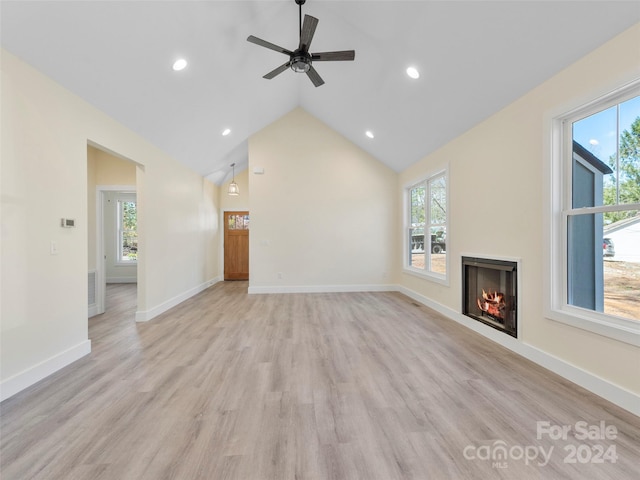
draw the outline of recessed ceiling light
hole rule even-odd
[[[229,135],[231,132],[232,131],[228,128],[226,128],[222,131],[222,135],[225,136]]]
[[[418,71],[415,67],[408,67],[406,70],[407,75],[411,78],[413,79],[417,79],[420,77],[420,73]]]
[[[372,131],[368,130],[365,133],[365,134],[368,138],[373,139],[374,137],[374,135]]]
[[[173,68],[174,71],[180,71],[187,67],[187,62],[186,60],[181,58],[175,61],[172,68]]]

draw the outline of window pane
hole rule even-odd
[[[425,192],[426,190],[424,184],[419,186],[415,187],[410,190],[411,200],[411,223],[412,227],[419,226],[423,226],[425,223]]]
[[[425,207],[425,202],[426,186],[423,184],[410,189],[410,215],[411,219],[410,232],[410,252],[409,265],[416,268],[425,269],[425,218],[426,214]]]
[[[442,226],[431,227],[431,243],[430,247],[431,257],[431,271],[442,274],[446,274],[446,227]]]
[[[446,222],[446,184],[445,177],[442,176],[430,182],[430,221],[431,225],[444,225]]]
[[[640,216],[638,222],[625,229],[607,233],[606,228],[603,241],[604,261],[604,313],[640,321]]]
[[[604,226],[603,214],[585,214],[568,217],[568,304],[635,320],[640,320],[640,217],[614,227]]]
[[[135,201],[119,201],[120,211],[120,261],[125,262],[133,262],[137,261],[138,240],[137,233],[137,206]]]
[[[616,170],[618,174],[618,204],[640,203],[640,95],[619,105],[619,139],[618,164]],[[629,217],[631,213],[626,214],[615,212],[619,214],[606,214],[606,224]]]
[[[424,229],[422,228],[413,228],[409,230],[410,246],[409,265],[415,268],[425,269]]]
[[[129,233],[123,232],[122,243],[122,256],[121,260],[126,262],[137,261],[137,235],[134,233]]]
[[[615,106],[573,123],[573,190],[572,207],[577,208],[599,206],[604,204],[603,184],[607,184],[615,189],[615,173],[614,169],[617,155],[617,143],[616,139],[617,123],[617,106]]]
[[[574,185],[573,208],[588,206],[630,204],[640,202],[640,97],[636,97],[573,123],[573,150],[574,160],[578,159],[598,177],[590,203],[582,204],[588,198],[574,195],[576,188],[582,188],[582,184]],[[605,223],[609,224],[628,217],[632,212],[613,212],[605,214]]]
[[[603,227],[602,214],[591,214],[568,217],[568,253],[567,257],[568,281],[568,304],[600,312],[604,311],[603,254],[602,244],[603,240]]]
[[[446,180],[445,176],[439,176],[429,182],[430,206],[430,246],[429,250],[430,254],[430,270],[435,273],[446,274]]]

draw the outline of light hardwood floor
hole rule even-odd
[[[640,456],[640,419],[396,293],[246,295],[247,282],[219,283],[146,324],[135,324],[135,286],[110,285],[107,313],[88,321],[93,353],[1,404],[1,476],[3,480],[106,479],[235,479],[239,480],[364,479],[636,479]],[[576,440],[575,423],[582,421],[592,427],[603,421],[617,429],[616,439]],[[574,426],[566,440],[537,439],[537,421]],[[477,458],[502,446],[507,448],[507,459],[497,464]],[[615,464],[599,454],[599,446],[617,451]],[[535,452],[540,456],[530,462],[520,457],[522,452]],[[544,467],[539,447],[552,454]],[[578,452],[577,463],[567,463],[573,447]],[[605,463],[579,462],[594,458]]]

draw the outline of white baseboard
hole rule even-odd
[[[222,280],[220,276],[218,276],[212,279],[182,293],[151,309],[143,311],[136,311],[135,318],[136,322],[145,322],[151,320],[159,315],[176,306],[191,297],[201,292]]]
[[[93,304],[88,306],[88,318],[90,318],[98,314],[98,311],[97,304]]]
[[[91,340],[86,340],[78,344],[43,361],[3,381],[0,385],[0,401],[7,399],[21,391],[33,385],[39,381],[81,358],[91,352]]]
[[[580,386],[622,408],[640,417],[640,396],[566,362],[550,354],[470,318],[405,287],[398,286],[397,290],[411,298],[478,333],[508,349]]]
[[[329,293],[352,292],[369,292],[398,291],[397,285],[310,285],[308,286],[249,286],[248,291],[249,294],[266,294],[289,293]]]

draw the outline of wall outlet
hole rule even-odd
[[[50,254],[53,255],[58,255],[59,251],[58,250],[57,242],[53,241],[51,241],[50,244]]]

